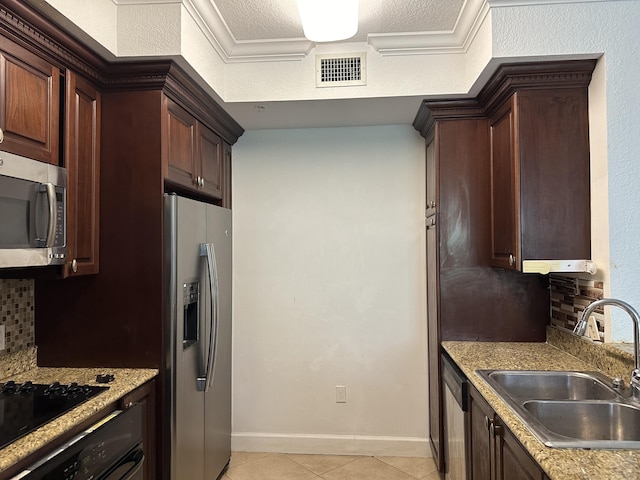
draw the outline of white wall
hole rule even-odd
[[[233,448],[237,450],[270,450],[315,453],[373,453],[427,455],[427,421],[424,202],[424,142],[411,126],[374,127],[248,131],[234,147],[234,375]],[[335,404],[335,385],[347,385],[347,404]]]
[[[590,91],[591,96],[596,102],[591,108],[591,152],[592,172],[598,176],[592,186],[596,195],[608,195],[592,213],[596,235],[606,235],[607,231],[601,225],[607,221],[606,212],[602,212],[602,204],[608,204],[608,252],[600,251],[593,252],[596,257],[610,259],[609,263],[599,267],[609,270],[611,296],[625,300],[640,309],[640,217],[637,212],[640,201],[640,125],[638,114],[640,107],[640,90],[637,85],[640,74],[640,62],[637,48],[640,37],[640,0],[596,2],[497,8],[492,10],[493,28],[493,57],[547,56],[604,53],[595,76],[599,87]],[[623,312],[615,310],[612,319],[613,341],[632,341],[632,323]],[[607,248],[607,241],[595,237],[594,248]],[[606,186],[602,183],[603,178],[609,182]]]

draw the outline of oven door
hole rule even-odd
[[[75,437],[51,454],[42,459],[16,476],[12,480],[24,479],[33,480],[61,480],[65,479],[88,480],[142,479],[143,471],[144,453],[142,441],[142,407],[137,404],[124,411],[116,411],[108,415],[93,426]]]
[[[145,457],[142,443],[141,443],[129,452],[112,467],[112,469],[103,476],[98,478],[100,480],[144,480],[144,473],[143,466]]]

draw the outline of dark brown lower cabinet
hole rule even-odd
[[[549,480],[544,472],[518,441],[481,395],[473,386],[469,384],[469,428],[468,447],[467,451],[469,456],[469,480]]]
[[[143,468],[145,480],[156,480],[156,464],[157,458],[155,453],[157,446],[156,444],[155,415],[156,406],[155,401],[155,380],[151,380],[122,398],[120,402],[120,408],[125,410],[137,404],[141,405],[143,409],[143,441],[145,457]]]

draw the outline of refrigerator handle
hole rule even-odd
[[[215,368],[215,356],[217,348],[218,328],[218,313],[219,309],[218,294],[218,285],[217,268],[215,252],[215,247],[211,242],[204,244],[200,244],[200,256],[205,256],[207,261],[207,268],[209,283],[211,303],[211,320],[208,350],[204,376],[197,376],[197,385],[198,391],[208,391],[213,380],[213,376]]]

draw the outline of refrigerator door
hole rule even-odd
[[[206,217],[207,243],[212,244],[215,251],[215,258],[217,286],[214,290],[213,307],[214,315],[213,324],[215,341],[211,349],[213,353],[213,369],[208,390],[205,394],[205,478],[215,479],[229,462],[231,453],[231,340],[232,328],[231,324],[232,272],[232,214],[230,210],[210,205],[207,205]]]
[[[171,479],[176,480],[189,479],[204,480],[204,394],[198,390],[197,379],[203,375],[203,364],[206,359],[205,327],[208,322],[204,291],[209,287],[206,275],[206,259],[200,255],[201,244],[206,242],[205,204],[173,195],[165,195],[165,222],[170,222],[165,229],[165,239],[170,257],[170,269],[166,274],[172,285],[171,313],[168,326],[171,330],[172,346],[170,371],[172,416],[171,421]]]

